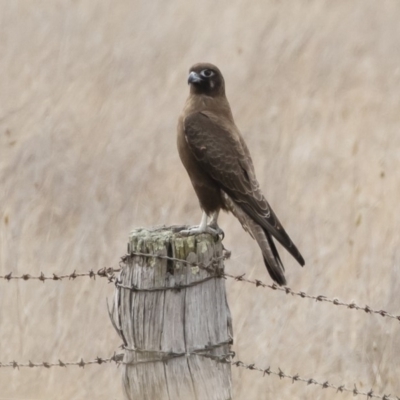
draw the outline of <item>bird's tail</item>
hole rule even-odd
[[[284,273],[285,270],[275,245],[272,238],[270,234],[266,231],[259,225],[253,221],[250,225],[252,233],[254,237],[262,251],[263,256],[265,265],[271,277],[277,284],[281,285],[286,285],[286,279]]]
[[[284,267],[270,233],[264,229],[236,204],[229,196],[224,193],[224,201],[226,206],[238,219],[244,228],[257,242],[262,252],[265,265],[272,279],[280,285],[286,285],[286,280],[284,274]]]

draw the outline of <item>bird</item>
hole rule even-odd
[[[202,209],[202,217],[199,225],[182,231],[186,235],[194,235],[206,232],[220,235],[222,231],[218,225],[218,217],[220,210],[231,212],[240,222],[242,226],[257,242],[261,250],[265,265],[273,281],[280,285],[286,285],[285,270],[274,242],[274,238],[293,256],[301,266],[305,265],[304,259],[288,235],[261,191],[248,147],[235,123],[230,106],[225,93],[225,82],[221,71],[212,63],[197,63],[190,68],[188,78],[190,92],[178,121],[177,134],[177,145],[180,158],[188,174]],[[207,218],[211,218],[209,225]]]

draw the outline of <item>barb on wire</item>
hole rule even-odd
[[[121,268],[102,268],[96,271],[92,270],[88,271],[89,272],[78,273],[74,270],[71,274],[58,274],[54,273],[50,275],[46,275],[42,272],[38,275],[23,274],[18,276],[13,276],[11,272],[5,275],[0,275],[0,279],[3,279],[8,281],[15,280],[22,280],[26,281],[31,280],[38,280],[44,282],[47,280],[60,281],[66,279],[73,280],[80,277],[89,277],[90,279],[94,279],[98,277],[108,278],[109,282],[113,282],[115,278],[115,273],[121,271]]]
[[[332,304],[336,306],[340,306],[359,311],[363,311],[368,314],[377,314],[384,317],[400,321],[400,315],[395,315],[382,309],[374,309],[368,305],[362,306],[358,305],[354,301],[350,303],[341,301],[336,298],[332,298],[322,295],[312,295],[308,294],[303,291],[295,291],[289,287],[281,287],[275,284],[267,284],[257,279],[252,280],[245,277],[245,274],[235,275],[220,271],[219,273],[219,277],[224,278],[230,278],[238,282],[243,282],[251,284],[257,287],[268,288],[276,291],[280,291],[291,295],[314,300],[318,302],[324,302]],[[134,256],[161,258],[176,262],[180,262],[192,266],[196,266],[209,272],[215,272],[211,265],[220,260],[229,259],[231,252],[225,249],[223,255],[212,259],[208,266],[201,263],[195,263],[185,260],[167,256],[154,254],[144,253],[132,251],[130,255],[125,255],[122,259],[124,263],[129,257]]]

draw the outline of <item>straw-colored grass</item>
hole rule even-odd
[[[1,1],[0,8],[0,273],[60,273],[116,266],[124,250],[131,227],[200,222],[198,202],[176,152],[175,125],[188,92],[186,81],[188,67],[198,61],[213,61],[223,71],[234,116],[250,147],[260,186],[307,261],[304,270],[280,247],[290,288],[370,305],[399,315],[400,259],[400,3],[388,0],[282,1],[119,1]],[[227,289],[234,323],[235,349],[240,360],[337,384],[400,395],[400,329],[399,322],[302,299],[228,280]],[[76,360],[110,355],[121,344],[108,319],[105,297],[111,298],[114,288],[101,279],[61,282],[0,282],[0,362]],[[122,399],[120,372],[114,365],[16,370],[0,368],[0,400]],[[233,372],[235,399],[352,399],[352,395],[334,392],[234,368]],[[232,216],[223,215],[220,224],[226,233],[225,246],[234,252],[226,270],[270,282],[257,246]]]

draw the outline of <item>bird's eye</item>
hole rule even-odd
[[[214,72],[213,71],[209,69],[204,69],[206,70],[202,70],[200,74],[204,77],[209,78],[213,76],[214,74]]]

